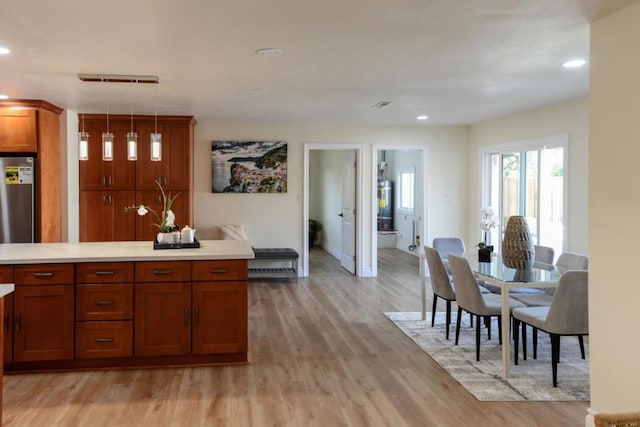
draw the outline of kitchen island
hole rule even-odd
[[[5,298],[5,326],[4,366],[6,372],[13,372],[229,364],[242,364],[248,362],[247,261],[255,256],[248,241],[215,240],[200,242],[201,248],[154,250],[152,242],[111,242],[20,244],[0,244],[0,283],[15,283],[15,293]]]

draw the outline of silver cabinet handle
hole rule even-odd
[[[184,325],[187,326],[189,325],[190,317],[190,308],[186,307],[184,309]]]
[[[210,273],[215,274],[224,274],[228,272],[228,269],[210,269]]]
[[[200,308],[196,307],[194,309],[194,325],[198,325],[199,323],[199,309]]]
[[[34,272],[36,273],[32,273],[33,277],[38,278],[50,278],[54,276],[54,273],[50,272]]]
[[[103,300],[101,301],[96,301],[95,304],[97,306],[104,306],[111,305],[115,304],[115,301],[111,300]]]
[[[21,326],[21,314],[20,312],[16,312],[15,315],[15,320],[14,324],[15,328],[15,332],[20,332]]]
[[[110,343],[114,341],[114,339],[112,338],[95,338],[94,342],[97,343]]]
[[[172,270],[153,270],[153,274],[158,275],[170,275],[172,274]]]
[[[113,271],[96,271],[95,274],[97,276],[112,276],[116,273]]]

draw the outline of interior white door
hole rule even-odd
[[[342,244],[340,262],[342,267],[354,275],[356,270],[355,259],[355,243],[356,239],[355,232],[355,171],[356,167],[355,152],[351,150],[345,157],[343,165],[342,184],[342,206],[340,215],[342,226]]]

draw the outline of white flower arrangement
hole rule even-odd
[[[483,248],[487,247],[487,234],[492,228],[496,228],[498,225],[496,214],[492,207],[489,207],[481,209],[480,222],[480,226],[484,233],[484,237],[483,241],[478,243],[478,248]]]
[[[125,211],[136,210],[139,216],[145,216],[148,212],[152,212],[155,216],[158,222],[151,224],[158,228],[161,233],[168,233],[179,230],[175,223],[175,215],[171,210],[174,200],[178,197],[179,193],[172,196],[170,192],[167,194],[158,180],[156,182],[162,194],[163,204],[163,209],[160,216],[154,209],[147,205],[141,204],[138,206],[131,206],[125,207]]]

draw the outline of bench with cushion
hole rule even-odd
[[[282,261],[290,264],[286,267],[266,267],[250,266],[248,271],[249,278],[266,277],[287,277],[297,282],[298,274],[298,261],[299,255],[296,250],[289,248],[253,248],[255,256],[254,260],[250,260],[251,264],[256,264],[252,261],[271,261],[275,262]]]

